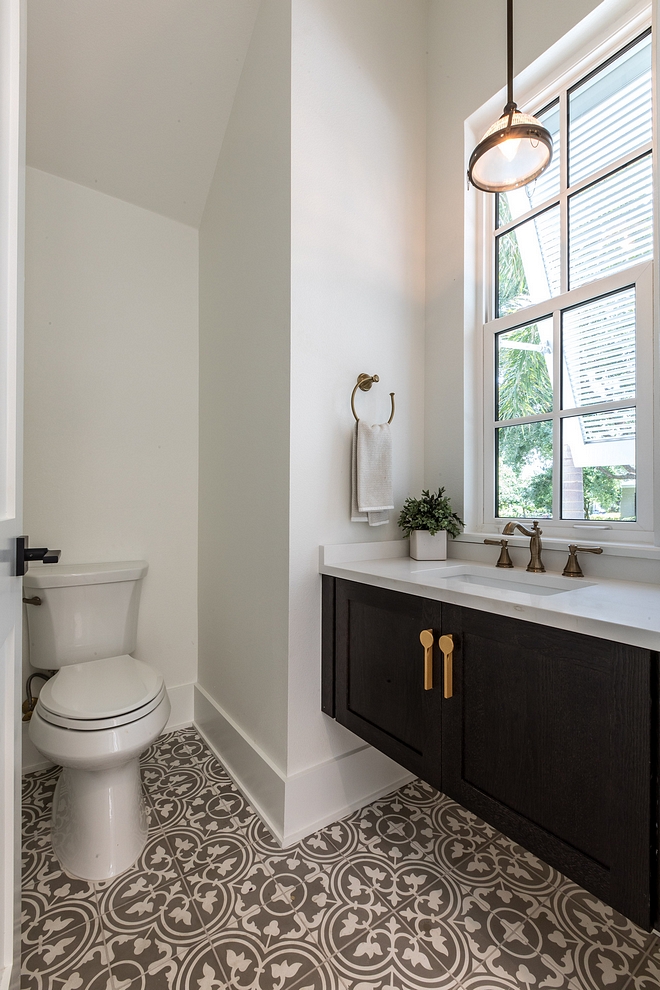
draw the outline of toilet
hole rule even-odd
[[[139,765],[140,754],[158,738],[169,719],[170,703],[162,676],[149,665],[129,655],[135,650],[141,582],[149,567],[144,560],[113,563],[31,565],[23,581],[27,609],[31,666],[55,673],[43,686],[29,725],[29,735],[36,748],[51,761],[63,768],[54,793],[52,817],[52,846],[61,865],[73,876],[96,881],[116,876],[135,863],[146,843],[148,826]]]

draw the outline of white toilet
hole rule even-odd
[[[62,866],[75,876],[91,880],[107,879],[122,872],[135,862],[147,841],[147,818],[139,771],[139,755],[158,738],[169,718],[170,704],[162,676],[149,666],[129,655],[135,649],[141,583],[149,565],[143,561],[74,565],[32,565],[24,579],[24,597],[33,601],[27,604],[31,665],[44,670],[58,670],[43,686],[28,729],[31,740],[44,757],[63,767],[53,799],[52,846]]]

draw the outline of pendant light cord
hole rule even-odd
[[[513,51],[514,45],[513,0],[507,0],[507,103],[499,119],[491,126],[472,152],[468,165],[468,183],[485,192],[499,193],[519,188],[535,180],[547,167],[552,159],[552,136],[545,126],[532,115],[520,112],[514,101],[514,70]],[[490,155],[494,150],[509,141],[512,155]],[[519,155],[518,150],[522,144],[523,154]]]
[[[504,109],[509,110],[514,105],[513,94],[513,77],[514,73],[513,66],[513,0],[507,0],[507,107]]]

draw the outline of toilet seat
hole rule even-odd
[[[166,690],[162,676],[148,665],[127,655],[68,665],[61,668],[41,689],[36,708],[41,718],[51,724],[81,731],[98,730],[129,724],[147,715],[161,703]]]

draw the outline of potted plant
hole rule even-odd
[[[410,557],[419,560],[443,560],[447,558],[447,532],[453,537],[459,536],[464,524],[457,514],[452,511],[449,498],[444,495],[445,487],[440,487],[436,493],[431,494],[428,490],[423,490],[420,498],[409,497],[404,503],[398,522],[405,535],[410,537]]]

